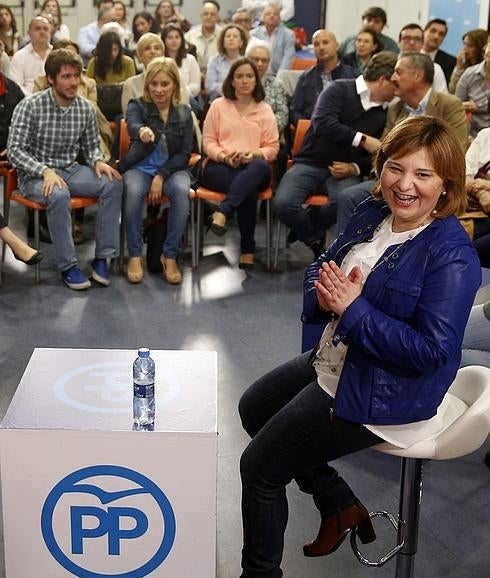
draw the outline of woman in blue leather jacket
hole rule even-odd
[[[118,166],[124,174],[125,196],[124,206],[129,257],[127,277],[131,283],[140,283],[143,278],[142,247],[142,226],[144,201],[146,196],[149,204],[159,204],[163,193],[170,199],[167,233],[162,250],[161,259],[164,277],[169,284],[181,284],[182,276],[177,264],[179,246],[186,227],[189,209],[190,178],[187,167],[193,144],[193,125],[190,107],[180,104],[180,76],[175,63],[171,58],[159,57],[150,62],[145,73],[143,97],[129,101],[126,117],[131,142],[129,150]]]
[[[317,538],[303,547],[305,556],[319,556],[334,553],[354,526],[364,544],[376,538],[367,510],[328,462],[344,455],[386,441],[403,448],[438,435],[458,417],[445,395],[458,370],[464,329],[481,277],[480,263],[470,240],[454,215],[464,210],[466,200],[464,155],[450,128],[441,120],[426,116],[410,117],[398,124],[383,141],[375,164],[380,181],[371,198],[359,206],[345,230],[324,254],[308,268],[305,275],[303,320],[327,323],[318,347],[268,373],[253,384],[241,397],[239,410],[243,425],[252,439],[241,458],[243,535],[242,578],[280,578],[283,538],[287,520],[286,485],[294,478],[303,492],[311,493],[322,518]]]

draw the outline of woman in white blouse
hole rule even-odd
[[[164,44],[165,56],[174,59],[179,70],[182,86],[186,88],[188,93],[189,97],[198,97],[201,86],[201,75],[199,66],[194,56],[187,53],[184,35],[182,29],[176,23],[169,23],[163,28],[161,36]]]

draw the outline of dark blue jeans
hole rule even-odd
[[[271,175],[271,166],[263,159],[255,159],[249,163],[238,168],[233,168],[222,163],[217,163],[211,160],[207,162],[200,180],[204,187],[217,191],[227,193],[226,199],[220,204],[219,211],[223,212],[228,218],[232,217],[236,209],[241,239],[241,253],[255,253],[255,247],[254,236],[255,232],[258,194],[269,186]]]
[[[317,383],[310,351],[270,372],[250,386],[240,399],[239,410],[243,426],[252,439],[241,458],[243,543],[241,578],[280,578],[283,574],[280,568],[288,510],[286,486],[294,478],[302,491],[311,494],[322,517],[326,517],[353,504],[356,498],[349,486],[327,462],[379,443],[381,439],[362,425],[330,417],[333,400]]]

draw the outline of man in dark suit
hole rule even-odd
[[[278,218],[291,229],[297,239],[302,241],[312,249],[315,255],[322,252],[325,232],[335,221],[335,200],[342,189],[360,181],[361,176],[369,172],[371,165],[371,153],[375,151],[385,124],[387,103],[393,98],[394,88],[391,78],[396,61],[396,54],[385,51],[374,55],[368,64],[363,75],[355,79],[342,79],[332,82],[321,92],[313,112],[310,125],[294,164],[283,177],[276,192],[274,207]],[[306,197],[325,189],[331,201],[330,205],[318,207],[313,211],[303,208]]]
[[[341,62],[338,55],[339,44],[333,32],[325,29],[319,29],[313,35],[312,40],[314,53],[317,60],[317,64],[303,72],[300,77],[293,96],[290,108],[290,120],[295,126],[299,119],[310,119],[317,99],[322,90],[332,81],[343,78],[355,78],[361,74],[358,70]]]
[[[432,87],[434,76],[434,67],[429,55],[418,52],[402,52],[398,58],[392,80],[395,86],[395,95],[399,97],[399,101],[389,106],[383,137],[388,134],[395,125],[408,116],[429,115],[445,120],[454,130],[463,151],[467,151],[468,127],[465,113],[461,100],[453,95],[437,92]],[[375,180],[368,180],[343,190],[337,201],[337,221],[338,231],[342,232],[357,205],[370,195],[375,184]]]
[[[431,57],[432,61],[438,63],[443,70],[448,86],[450,80],[451,74],[456,64],[456,58],[452,55],[444,51],[439,49],[446,36],[448,29],[446,21],[438,18],[434,18],[427,23],[424,29],[424,38],[423,51]]]

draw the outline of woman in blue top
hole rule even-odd
[[[126,117],[131,143],[128,153],[120,163],[120,170],[124,172],[126,233],[129,256],[127,279],[134,284],[143,280],[142,247],[142,230],[143,208],[145,197],[149,204],[160,204],[162,193],[170,199],[170,206],[166,238],[162,250],[162,263],[164,277],[169,284],[180,284],[183,278],[176,262],[180,243],[186,227],[189,205],[190,178],[187,167],[193,144],[193,125],[190,107],[180,104],[180,75],[174,60],[160,56],[149,63],[146,70],[143,97],[131,100],[128,105]]]
[[[476,252],[455,216],[466,204],[464,155],[452,131],[441,119],[419,115],[400,122],[383,141],[375,166],[380,179],[373,198],[360,205],[340,237],[305,272],[303,321],[327,323],[317,348],[283,365],[258,380],[243,394],[239,408],[243,426],[252,438],[241,459],[243,535],[242,578],[277,578],[283,575],[280,567],[287,516],[286,485],[294,478],[303,492],[311,493],[321,516],[321,525],[317,538],[303,547],[305,556],[324,556],[336,550],[354,526],[364,544],[376,539],[367,510],[328,462],[349,453],[386,441],[403,448],[438,435],[459,416],[445,395],[456,374],[460,361],[463,332],[482,275]]]

